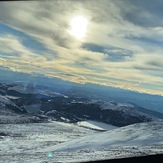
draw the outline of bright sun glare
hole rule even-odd
[[[71,27],[70,34],[74,36],[75,38],[80,39],[81,39],[85,36],[87,28],[88,22],[86,18],[82,16],[77,16],[73,18],[72,19],[70,23]]]

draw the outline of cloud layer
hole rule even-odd
[[[59,0],[57,1],[41,1],[19,2],[0,2],[0,64],[3,68],[7,68],[13,71],[42,74],[52,77],[57,77],[66,80],[83,84],[87,82],[127,89],[136,91],[163,95],[163,66],[162,62],[163,58],[163,19],[162,21],[163,11],[160,6],[163,6],[162,0],[151,1],[153,0],[136,1],[122,0],[124,1],[105,0],[65,1]],[[71,19],[77,15],[84,16],[88,21],[88,27],[86,35],[82,40],[78,40],[69,34]]]

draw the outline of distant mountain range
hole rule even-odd
[[[91,99],[110,101],[116,101],[122,103],[126,103],[130,102],[142,107],[155,111],[163,113],[163,96],[158,95],[154,95],[143,93],[112,87],[99,85],[90,83],[80,84],[68,81],[62,80],[58,78],[47,77],[46,75],[36,74],[30,74],[7,70],[8,69],[1,69],[0,67],[0,83],[7,83],[12,85],[14,83],[25,88],[29,87],[33,87],[36,92],[38,88],[44,87],[46,89],[44,90],[49,90],[69,96],[80,97],[84,98]]]
[[[5,114],[7,117],[7,113],[11,116],[11,112],[18,115],[23,115],[27,117],[34,117],[28,122],[40,122],[49,119],[65,122],[74,123],[85,120],[93,120],[110,124],[120,127],[136,123],[146,122],[163,119],[163,114],[143,108],[139,106],[132,103],[120,103],[112,101],[96,100],[81,97],[77,97],[72,94],[70,97],[62,93],[51,90],[45,87],[37,87],[37,89],[32,86],[27,86],[25,87],[21,85],[17,84],[8,84],[0,83],[0,114],[3,115]]]

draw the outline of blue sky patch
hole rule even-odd
[[[51,50],[46,48],[44,44],[40,42],[33,37],[25,33],[15,29],[5,24],[1,23],[0,24],[0,32],[1,30],[0,36],[7,35],[15,35],[13,36],[19,37],[19,38],[24,46],[27,48],[32,50],[34,52],[43,54],[41,53],[49,53],[53,54],[53,58],[54,56],[54,51]]]

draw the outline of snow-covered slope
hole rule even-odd
[[[77,122],[77,125],[83,127],[92,129],[104,131],[105,130],[111,130],[117,128],[117,126],[110,125],[105,123],[94,121],[89,120],[87,121],[83,121]]]
[[[56,160],[51,160],[47,157],[48,153],[43,151],[48,147],[75,139],[88,135],[95,133],[97,133],[97,131],[90,130],[85,128],[82,128],[73,124],[58,122],[52,121],[54,122],[48,123],[38,123],[16,124],[0,124],[0,163],[19,163],[17,162],[26,163],[41,163],[45,162],[52,163],[56,162]],[[66,162],[66,156],[64,162]]]
[[[162,144],[163,146],[163,121],[161,122],[153,122],[143,123],[131,125],[124,127],[119,128],[109,131],[84,137],[80,139],[69,142],[55,146],[52,150],[55,151],[65,151],[69,150],[69,151],[73,150],[84,149],[90,149],[97,148],[95,149],[102,148],[109,148],[117,146],[134,146],[145,145]]]
[[[136,124],[124,127],[119,128],[104,132],[99,132],[81,127],[72,124],[57,122],[51,122],[53,123],[23,124],[17,125],[11,124],[10,125],[6,124],[0,125],[0,163],[10,162],[15,163],[19,162],[26,163],[41,163],[46,162],[50,163],[61,162],[69,162],[73,163],[92,160],[106,159],[121,158],[126,157],[148,155],[152,154],[163,153],[163,137],[162,139],[163,131],[163,122],[152,122]]]
[[[5,96],[0,95],[0,124],[15,124],[26,123],[30,123],[43,122],[43,119],[38,118],[40,117],[28,115],[23,115],[23,113],[27,113],[22,109],[21,109],[10,100],[12,99],[8,99],[12,97]]]
[[[25,112],[16,105],[6,96],[4,96],[0,95],[0,108],[1,112],[3,110],[5,110],[5,113],[9,112],[10,114],[11,112],[14,113],[12,112],[17,113],[21,113]]]

